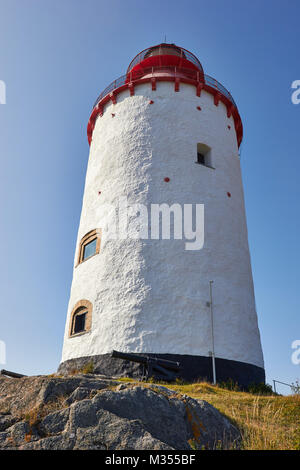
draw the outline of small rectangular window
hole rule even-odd
[[[97,239],[95,237],[95,239],[88,243],[84,246],[83,259],[84,260],[90,257],[91,256],[93,256],[96,252]]]
[[[74,330],[74,334],[79,333],[85,331],[85,324],[86,312],[81,314],[76,315],[75,319]]]
[[[212,163],[211,148],[205,144],[201,143],[198,143],[197,146],[197,159],[196,163],[206,166],[210,168],[213,168]]]
[[[204,165],[205,165],[205,156],[202,154],[198,152],[197,155],[197,163]]]

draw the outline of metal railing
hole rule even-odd
[[[300,395],[300,386],[299,382],[297,382],[294,384],[290,384],[286,383],[276,380],[273,379],[273,388],[275,393],[277,393],[276,387],[276,383],[277,383],[290,387],[292,393],[295,394]]]
[[[160,72],[161,76],[165,72],[165,76],[170,76],[171,71],[173,77],[185,78],[199,82],[200,82],[210,87],[226,97],[235,106],[237,106],[231,94],[222,84],[212,77],[199,71],[195,70],[182,68],[174,66],[152,66],[154,67],[145,68],[141,70],[126,74],[115,80],[102,91],[95,102],[93,108],[106,96],[116,89],[131,82],[134,84],[135,81],[151,74],[155,77],[156,72]]]
[[[142,62],[146,58],[150,56],[152,52],[156,50],[163,49],[166,55],[165,49],[170,49],[171,55],[175,55],[173,51],[178,51],[178,57],[184,58],[188,60],[196,66],[200,70],[203,72],[202,66],[200,62],[197,57],[187,50],[178,46],[170,44],[161,44],[159,45],[150,47],[142,51],[138,54],[134,58],[129,65],[127,72],[131,71],[134,66]],[[157,55],[163,55],[162,53]]]

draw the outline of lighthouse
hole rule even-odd
[[[134,375],[133,364],[111,358],[111,350],[180,362],[182,377],[188,380],[202,379],[224,381],[231,379],[243,386],[266,380],[255,302],[240,165],[239,150],[243,135],[242,121],[235,101],[227,89],[215,79],[204,73],[202,65],[194,54],[174,44],[160,44],[142,51],[131,61],[125,74],[111,83],[97,98],[89,119],[87,132],[90,149],[76,249],[60,371],[67,372],[93,362],[95,373]]]

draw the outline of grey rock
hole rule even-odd
[[[84,401],[77,402],[71,405],[70,412],[69,429],[74,431],[78,428],[84,428],[94,426],[96,426],[98,422],[96,413],[97,409],[94,403],[90,400],[82,400]]]
[[[90,428],[78,428],[76,435],[76,443],[74,449],[87,449],[110,450],[137,450],[141,449],[146,450],[162,450],[173,449],[164,443],[154,438],[145,429],[142,422],[138,420],[129,420],[121,418],[105,410],[98,410],[97,417],[98,422],[97,426]]]
[[[75,389],[73,393],[66,399],[66,404],[70,405],[75,402],[78,401],[88,398],[89,398],[96,394],[98,390],[106,389],[108,386],[108,384],[104,382],[99,382],[97,383],[85,384],[85,386],[81,386]]]
[[[52,401],[61,396],[65,397],[70,395],[78,388],[82,387],[90,390],[98,390],[106,388],[109,386],[119,384],[116,381],[99,379],[95,378],[95,376],[78,376],[70,378],[55,378],[43,384],[42,388],[40,392],[39,397],[40,402],[46,403]]]
[[[126,387],[126,384],[123,383],[121,384],[116,387],[116,391],[118,391],[126,389],[127,385]]]
[[[22,446],[20,450],[71,450],[74,448],[74,444],[75,440],[66,433],[62,433],[62,434],[58,436],[54,436],[41,439],[38,441],[30,442]]]
[[[8,436],[9,438],[9,433],[5,432],[0,432],[0,449],[6,448],[8,444],[7,442]]]
[[[26,421],[22,421],[17,423],[7,430],[8,435],[6,441],[6,446],[9,446],[10,448],[17,449],[22,446],[28,441],[34,441],[40,439],[40,437],[36,430],[37,429],[31,429],[29,425]],[[0,444],[0,450],[1,448],[1,442]]]
[[[66,404],[70,405],[75,402],[77,401],[81,401],[82,400],[90,397],[91,393],[91,389],[84,387],[78,387],[70,396],[70,397],[66,399]]]
[[[7,409],[6,414],[0,414],[0,449],[33,449],[37,450],[48,449],[55,450],[84,449],[107,450],[189,450],[193,448],[226,448],[239,443],[240,433],[230,422],[209,403],[179,394],[163,386],[148,384],[120,383],[110,378],[99,377],[90,374],[68,377],[30,377],[21,379],[0,381],[0,408]],[[37,410],[37,418],[31,422],[24,418],[32,409]]]
[[[111,391],[106,391],[96,396],[93,400],[96,405],[97,409],[104,409],[124,418],[131,420],[137,419],[141,421],[148,432],[155,438],[165,443],[169,446],[178,449],[186,450],[190,448],[188,441],[192,436],[186,419],[185,404],[179,400],[171,400],[166,396],[152,389],[138,386],[117,392]]]
[[[11,426],[16,423],[17,419],[17,418],[11,415],[0,415],[0,432],[4,431]]]
[[[67,409],[54,412],[48,415],[40,422],[38,426],[38,430],[41,435],[49,436],[49,435],[58,433],[63,432],[68,422],[70,411],[68,407]]]
[[[30,431],[29,423],[25,422],[19,422],[14,425],[9,429],[11,437],[16,444],[22,443],[25,441],[26,435],[28,435]]]

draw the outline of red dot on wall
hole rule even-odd
[[[112,115],[110,116],[115,117],[115,114],[113,113],[110,114]]]
[[[197,108],[200,112],[201,111],[201,107],[199,106],[197,106]]]
[[[231,193],[229,192],[227,192],[227,196],[230,197],[231,197]]]
[[[98,195],[101,195],[101,191],[98,191]]]
[[[231,129],[231,127],[232,126],[228,125],[228,129]]]
[[[149,104],[153,104],[154,102],[155,101],[151,100],[150,99]]]
[[[169,182],[170,180],[170,178],[169,177],[165,177],[164,180],[165,182]]]

